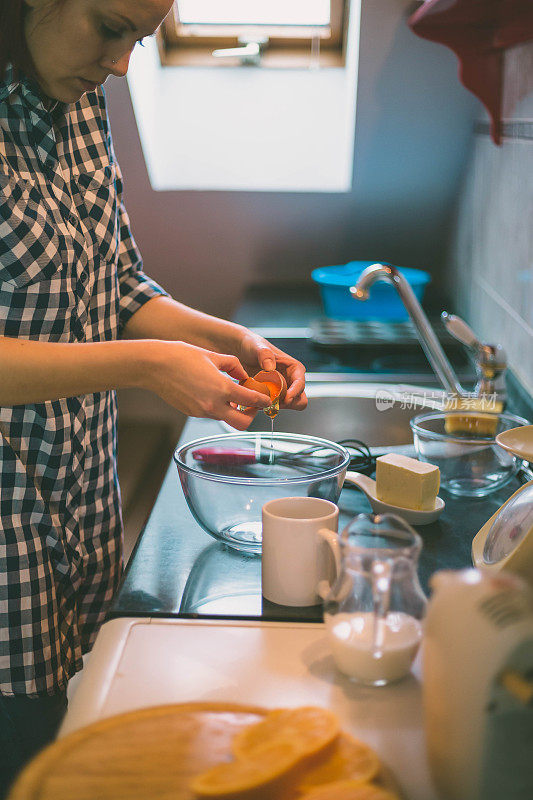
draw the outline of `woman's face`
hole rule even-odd
[[[76,102],[85,92],[93,90],[95,86],[104,82],[110,74],[124,76],[127,72],[130,55],[136,43],[156,30],[172,6],[171,0],[25,0],[28,7],[25,23],[26,40],[37,72],[37,78],[42,90],[48,97],[68,103]]]

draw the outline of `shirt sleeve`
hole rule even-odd
[[[149,300],[157,296],[168,296],[168,294],[159,284],[144,273],[142,258],[131,232],[129,218],[123,202],[122,191],[122,176],[118,164],[116,164],[118,197],[119,203],[119,232],[120,240],[119,245],[118,268],[119,290],[119,328],[121,332],[129,319]]]

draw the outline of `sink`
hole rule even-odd
[[[394,385],[379,383],[310,383],[305,386],[309,401],[308,407],[302,412],[282,411],[274,421],[274,431],[309,434],[334,441],[349,439],[359,439],[372,447],[413,444],[412,433],[409,423],[411,418],[422,411],[442,407],[443,392],[436,389],[429,390],[409,385]],[[270,431],[271,423],[268,417],[260,412],[249,427],[249,431]]]

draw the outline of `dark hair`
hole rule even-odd
[[[2,81],[6,67],[10,62],[14,67],[16,72],[31,70],[31,61],[26,43],[24,29],[25,5],[23,0],[0,0],[0,82]]]

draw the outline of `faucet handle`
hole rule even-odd
[[[502,409],[506,401],[506,392],[504,376],[507,364],[505,349],[499,344],[486,344],[481,342],[469,326],[458,316],[442,312],[441,318],[449,333],[474,352],[475,365],[478,379],[474,392],[474,396],[481,397],[493,395],[500,401]]]
[[[481,343],[472,329],[468,326],[466,322],[456,315],[449,314],[444,310],[441,315],[441,320],[450,334],[459,341],[468,347],[477,350],[481,347]]]
[[[443,311],[441,314],[441,319],[449,333],[455,338],[476,353],[476,363],[483,365],[489,365],[493,369],[504,370],[506,366],[506,356],[504,348],[498,344],[490,344],[481,342],[473,331],[464,320],[457,316]]]

